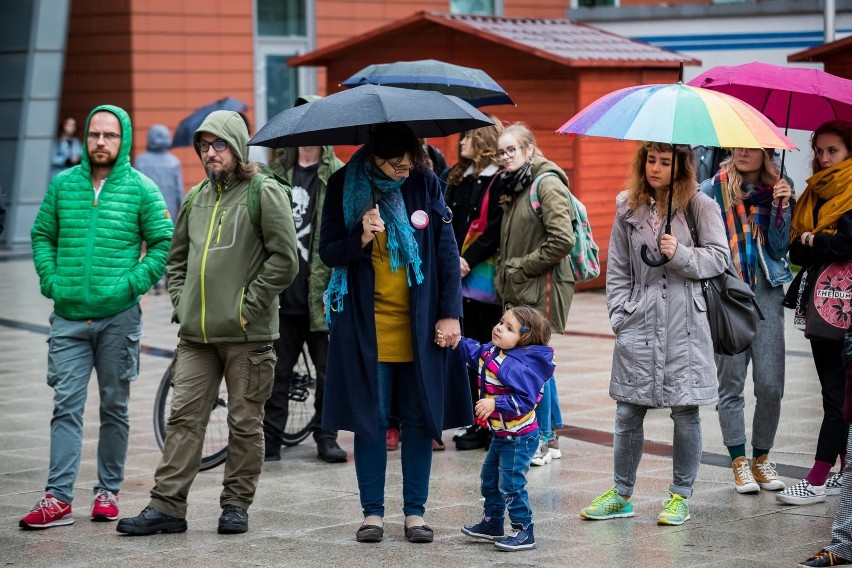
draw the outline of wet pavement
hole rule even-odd
[[[140,567],[159,566],[206,567],[309,566],[440,566],[444,568],[491,566],[715,567],[743,565],[759,568],[794,566],[827,543],[837,498],[829,497],[825,504],[796,507],[778,505],[772,493],[736,495],[714,407],[701,409],[705,453],[691,502],[692,519],[680,527],[659,527],[655,522],[671,478],[671,421],[666,410],[650,411],[645,422],[646,448],[634,497],[635,518],[595,522],[582,520],[577,512],[612,485],[611,436],[615,405],[607,394],[613,338],[607,322],[604,295],[596,291],[576,294],[567,334],[553,338],[557,361],[556,378],[566,427],[561,431],[562,459],[529,471],[528,486],[535,519],[537,550],[512,553],[497,552],[489,543],[474,542],[459,533],[461,524],[475,522],[482,513],[477,476],[484,451],[455,451],[450,430],[444,434],[447,451],[435,452],[426,521],[436,531],[433,544],[411,544],[404,539],[399,451],[389,454],[384,542],[359,545],[353,536],[362,519],[352,458],[353,436],[342,431],[339,442],[350,455],[346,464],[327,464],[317,459],[312,440],[282,451],[282,461],[265,464],[254,505],[250,508],[250,531],[243,535],[220,535],[216,533],[223,468],[198,474],[189,497],[188,532],[175,535],[124,537],[115,532],[115,523],[89,522],[90,492],[94,482],[98,421],[96,380],[91,380],[86,411],[82,462],[76,486],[75,524],[42,531],[20,531],[18,521],[42,496],[48,465],[52,390],[45,384],[48,318],[52,305],[39,294],[38,281],[27,251],[0,251],[0,567]],[[142,300],[145,333],[140,378],[133,386],[131,401],[131,435],[124,486],[119,497],[123,516],[133,516],[146,505],[160,453],[154,437],[152,422],[155,393],[177,339],[167,295],[147,294]],[[780,427],[771,456],[786,482],[799,480],[811,464],[822,413],[818,382],[808,344],[787,316],[786,386]],[[747,392],[747,425],[755,398]]]

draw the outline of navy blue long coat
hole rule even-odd
[[[462,316],[461,282],[458,251],[451,223],[451,213],[444,202],[440,180],[431,171],[418,166],[403,184],[401,190],[409,217],[417,210],[428,212],[430,220],[428,226],[414,231],[422,262],[423,283],[410,286],[411,321],[415,372],[426,425],[435,439],[440,439],[442,430],[473,423],[472,406],[465,366],[459,351],[438,348],[434,342],[434,326],[439,319]],[[361,249],[362,226],[359,221],[352,231],[345,227],[342,202],[346,166],[337,171],[329,180],[323,214],[320,242],[320,257],[325,264],[332,267],[348,266],[348,293],[343,299],[343,309],[332,314],[322,421],[322,429],[347,430],[374,440],[384,438],[385,432],[378,419],[377,364],[377,344],[374,313],[375,277],[371,259],[372,243]]]

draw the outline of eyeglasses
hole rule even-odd
[[[204,153],[208,152],[211,146],[217,153],[225,151],[229,147],[226,141],[219,139],[212,142],[208,142],[203,140],[198,143],[198,147],[200,152]]]
[[[501,160],[507,157],[512,159],[516,154],[520,148],[513,146],[509,147],[505,148],[505,150],[501,149],[496,152],[496,157]]]
[[[102,137],[108,142],[112,142],[121,139],[122,135],[118,133],[112,132],[105,132],[103,133],[99,132],[89,131],[87,135],[88,139],[94,141],[98,141]]]
[[[393,170],[397,174],[403,174],[412,171],[415,167],[415,165],[411,163],[405,164],[403,162],[403,157],[398,160],[394,161],[388,160],[384,160],[384,163],[387,163]]]

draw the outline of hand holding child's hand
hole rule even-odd
[[[485,420],[494,412],[495,408],[495,400],[492,398],[484,398],[477,401],[475,405],[475,416],[480,419]]]

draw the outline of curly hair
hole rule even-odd
[[[676,157],[673,163],[675,170],[674,190],[672,206],[674,210],[685,210],[692,196],[696,193],[697,185],[695,156],[689,145],[673,145],[665,143],[651,142],[643,142],[636,154],[626,184],[626,188],[628,192],[628,207],[634,211],[641,203],[650,204],[655,195],[655,191],[646,180],[645,167],[649,151],[673,153]]]
[[[814,151],[814,155],[812,163],[812,172],[816,173],[824,169],[815,153],[816,149],[816,142],[819,136],[823,134],[833,134],[839,137],[850,154],[852,154],[852,122],[841,120],[833,120],[820,125],[814,132],[811,139],[811,146]]]
[[[459,185],[468,167],[473,166],[473,175],[476,176],[491,164],[497,164],[496,155],[498,139],[503,130],[503,123],[494,114],[486,114],[494,123],[494,125],[464,132],[459,139],[459,156],[458,161],[450,171],[447,180],[448,185]],[[472,152],[475,157],[472,159],[461,157],[461,140],[469,137]]]
[[[539,311],[528,305],[522,304],[514,305],[507,309],[505,313],[511,312],[518,321],[520,325],[518,347],[533,345],[547,345],[551,337],[551,330],[549,322]]]
[[[736,204],[741,202],[743,197],[742,184],[742,175],[735,165],[735,153],[739,148],[733,148],[730,155],[720,163],[720,170],[725,170],[727,174],[728,186],[731,202]],[[759,182],[764,185],[774,186],[778,181],[780,177],[778,170],[773,160],[774,149],[762,149],[763,159],[760,174],[758,178]]]

